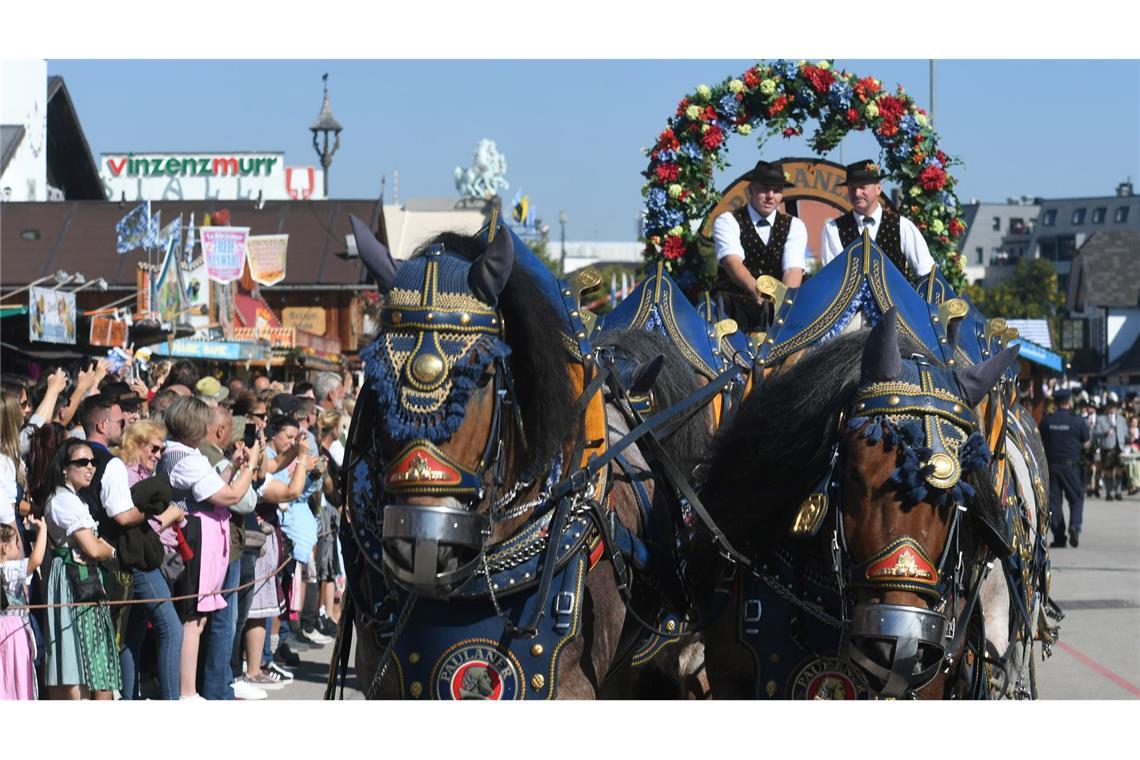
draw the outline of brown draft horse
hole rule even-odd
[[[922,348],[899,337],[894,309],[873,329],[845,335],[806,354],[798,363],[773,375],[743,403],[735,418],[715,438],[711,468],[701,495],[710,513],[731,541],[755,562],[750,570],[741,570],[733,588],[706,589],[710,597],[728,598],[728,610],[705,635],[706,664],[713,698],[840,698],[980,696],[980,652],[985,644],[976,594],[999,547],[992,526],[1001,518],[1000,506],[984,465],[988,453],[970,412],[1012,362],[1017,350],[1009,350],[980,365],[952,371],[922,355]],[[698,572],[708,579],[717,577],[707,562]]]
[[[599,499],[631,536],[646,534],[638,495],[654,499],[654,477],[636,447],[626,450],[623,467],[606,471],[564,505],[550,496],[551,489],[595,452],[624,434],[627,426],[597,390],[585,403],[578,402],[593,368],[567,353],[567,336],[537,278],[517,263],[513,238],[501,227],[489,245],[474,237],[444,232],[406,261],[397,263],[364,225],[352,220],[358,248],[385,297],[380,333],[365,354],[368,380],[348,439],[345,545],[357,640],[356,678],[368,698],[580,698],[680,695],[680,686],[668,662],[650,679],[629,672],[628,661],[641,629],[631,619],[627,602],[643,618],[654,619],[661,598],[645,584],[635,582],[623,600],[609,547],[600,545],[581,500]]]

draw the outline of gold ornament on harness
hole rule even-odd
[[[817,531],[827,511],[827,494],[817,492],[809,495],[801,504],[790,531],[792,535],[798,536],[811,535]]]
[[[943,490],[951,488],[960,479],[960,468],[954,458],[944,452],[935,452],[929,459],[928,464],[932,466],[934,470],[924,478],[930,485]]]
[[[908,549],[900,554],[894,566],[881,568],[872,573],[870,577],[898,577],[924,579],[928,580],[932,578],[931,573],[918,565],[916,555]]]
[[[413,364],[412,373],[419,382],[426,384],[434,383],[439,380],[444,373],[446,368],[442,359],[438,356],[434,354],[425,354],[418,357]]]

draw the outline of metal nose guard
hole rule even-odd
[[[422,595],[434,598],[446,597],[474,573],[479,560],[479,552],[490,524],[488,515],[472,513],[466,509],[446,506],[417,506],[401,504],[391,504],[384,507],[383,520],[384,565],[400,582],[413,588]],[[441,545],[470,550],[475,558],[450,571],[438,572],[439,549]],[[406,541],[412,543],[412,571],[402,568],[393,558],[393,552],[388,545],[394,541]]]
[[[947,637],[947,619],[942,614],[918,607],[883,604],[868,604],[855,606],[850,622],[847,654],[851,661],[883,685],[878,690],[883,697],[900,698],[931,680],[937,673],[944,656]],[[862,647],[876,644],[885,644],[890,650],[889,663],[885,664],[871,657]]]

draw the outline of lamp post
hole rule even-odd
[[[561,211],[559,215],[559,220],[561,228],[561,248],[560,257],[559,274],[561,277],[565,277],[565,261],[566,257],[565,236],[566,224],[568,220],[567,212]]]
[[[339,146],[339,137],[342,127],[332,114],[327,88],[328,73],[321,76],[324,83],[324,98],[320,113],[310,128],[313,134],[313,147],[319,157],[323,170],[323,177],[322,181],[324,196],[328,199],[328,175],[332,158]],[[332,133],[334,142],[330,150],[330,133]]]

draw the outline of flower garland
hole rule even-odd
[[[713,274],[698,248],[699,231],[692,229],[721,199],[713,184],[713,170],[725,168],[726,139],[730,133],[748,135],[761,126],[768,129],[757,137],[760,145],[771,135],[802,135],[805,122],[814,118],[819,125],[808,141],[814,151],[821,155],[834,148],[848,132],[871,129],[882,149],[882,162],[891,178],[901,186],[901,212],[918,226],[942,272],[958,291],[965,287],[964,260],[954,243],[966,231],[949,167],[962,163],[938,149],[938,138],[926,114],[899,85],[892,95],[876,79],[833,70],[831,62],[780,61],[756,64],[741,75],[713,87],[702,85],[683,99],[650,150],[643,195],[645,199],[644,255],[651,263],[664,259],[665,267],[683,289],[694,290],[712,285]]]

